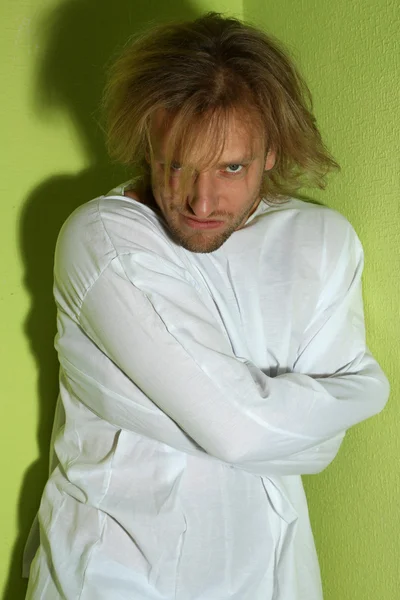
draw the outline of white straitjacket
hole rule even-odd
[[[160,214],[124,195],[129,182],[78,208],[64,225],[57,242],[54,292],[58,310],[57,348],[60,364],[60,394],[54,426],[55,454],[39,510],[40,544],[30,569],[27,600],[321,600],[322,592],[318,565],[301,475],[320,472],[333,460],[348,428],[381,411],[388,397],[388,381],[366,347],[361,289],[363,251],[355,232],[344,217],[330,209],[296,200],[272,206],[262,201],[243,229],[237,231],[216,251],[206,254],[189,252],[172,241]],[[34,526],[26,561],[35,544]]]

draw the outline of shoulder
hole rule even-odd
[[[294,198],[291,198],[280,204],[269,205],[266,215],[274,215],[293,224],[297,223],[304,229],[314,230],[318,227],[327,227],[338,232],[352,227],[349,222],[342,214],[335,210],[324,205],[314,203],[310,201],[306,201]]]
[[[273,248],[283,260],[292,261],[301,269],[316,276],[321,281],[325,281],[338,270],[353,269],[363,261],[363,250],[359,239],[353,227],[346,217],[332,208],[296,199],[291,199],[284,203],[269,206],[263,216],[264,228],[262,234],[263,244]]]
[[[325,249],[335,253],[335,249],[340,250],[345,243],[359,243],[358,237],[353,227],[346,217],[337,211],[326,206],[293,198],[281,204],[270,206],[265,214],[269,216],[272,227],[280,222],[287,235],[298,242],[321,249]]]
[[[54,272],[54,288],[56,299],[59,303],[63,300],[73,304],[74,312],[78,311],[85,294],[115,258],[140,251],[159,254],[174,254],[166,234],[159,219],[149,208],[130,198],[118,195],[108,195],[96,198],[82,205],[71,214],[62,227],[56,245]]]
[[[114,196],[100,196],[78,207],[68,218],[62,227],[57,241],[56,258],[65,260],[69,258],[75,260],[91,259],[94,270],[100,270],[115,256],[129,252],[142,245],[149,246],[159,238],[166,244],[168,240],[159,218],[151,209],[130,198],[116,195]]]

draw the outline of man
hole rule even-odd
[[[381,411],[389,395],[386,378],[366,348],[361,295],[362,248],[350,224],[336,212],[291,198],[302,182],[323,186],[323,175],[336,164],[325,149],[308,106],[307,89],[284,52],[261,32],[234,19],[209,14],[195,21],[159,27],[135,41],[114,65],[106,94],[110,151],[123,162],[141,167],[141,176],[80,207],[66,222],[59,236],[55,265],[55,297],[58,308],[57,348],[60,361],[60,401],[54,429],[56,461],[44,492],[39,513],[40,545],[30,571],[29,600],[321,600],[321,584],[301,474],[321,472],[335,457],[347,428]]]

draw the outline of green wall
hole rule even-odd
[[[389,403],[382,414],[354,428],[349,432],[336,460],[323,474],[304,478],[321,567],[326,600],[397,600],[400,596],[400,456],[399,439],[400,333],[399,312],[400,290],[400,151],[399,140],[400,106],[399,82],[400,70],[400,6],[398,0],[284,0],[280,2],[265,0],[245,0],[244,16],[285,42],[300,65],[313,93],[316,116],[327,143],[342,168],[341,174],[331,177],[327,191],[313,194],[315,198],[345,214],[359,234],[365,248],[364,295],[369,345],[390,379],[392,391]]]
[[[364,0],[360,2],[318,0],[272,2],[252,0],[178,2],[114,0],[111,4],[94,0],[16,0],[1,3],[1,131],[2,199],[1,222],[0,305],[2,344],[1,372],[3,417],[1,424],[2,493],[1,497],[0,586],[4,591],[3,600],[23,600],[25,585],[19,575],[22,548],[46,479],[48,446],[57,388],[57,363],[53,347],[55,312],[52,299],[52,257],[58,229],[73,208],[122,180],[127,174],[108,163],[98,125],[96,106],[103,83],[105,61],[128,36],[149,22],[180,16],[193,17],[206,10],[219,10],[250,19],[286,42],[299,62],[313,92],[318,120],[328,143],[342,167],[342,173],[332,179],[328,191],[315,197],[346,214],[361,236],[366,252],[365,297],[370,346],[392,380],[392,401],[382,415],[351,430],[335,463],[322,475],[305,480],[326,591],[326,600],[389,600],[397,598],[400,523],[397,501],[399,486],[396,430],[396,402],[400,379],[396,376],[399,290],[398,215],[399,186],[397,129],[398,123],[399,14],[394,2]]]

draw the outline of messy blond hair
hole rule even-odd
[[[233,113],[246,122],[253,133],[264,138],[264,149],[276,152],[276,161],[272,170],[265,172],[260,193],[270,203],[292,196],[302,187],[325,187],[327,173],[339,167],[322,142],[312,111],[312,103],[310,91],[290,59],[277,41],[256,28],[231,17],[226,18],[217,13],[209,13],[195,20],[160,25],[133,39],[110,68],[103,99],[106,122],[107,147],[111,157],[124,164],[138,168],[144,177],[150,175],[145,157],[151,155],[150,130],[151,117],[161,108],[170,118],[171,129],[165,159],[165,175],[166,183],[178,150],[180,161],[199,170],[216,162],[222,152],[229,119]]]

